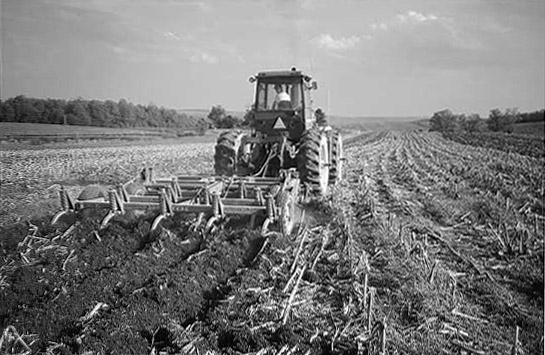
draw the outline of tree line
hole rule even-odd
[[[466,115],[464,114],[455,114],[447,109],[436,112],[430,119],[430,130],[444,132],[457,132],[461,131],[470,132],[478,132],[487,129],[491,131],[511,133],[514,129],[514,125],[518,123],[545,121],[545,109],[533,112],[523,113],[519,113],[517,108],[509,108],[504,111],[496,108],[491,110],[487,119],[483,119],[477,114]]]
[[[193,117],[175,110],[157,106],[153,104],[145,105],[128,103],[124,98],[118,101],[106,100],[107,101],[77,99],[73,100],[29,98],[22,95],[14,97],[0,102],[0,121],[7,122],[19,122],[76,125],[111,127],[141,127],[174,128],[189,128],[208,127],[208,123],[205,119]]]

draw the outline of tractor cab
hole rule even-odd
[[[255,114],[254,128],[256,132],[269,136],[284,136],[293,141],[298,141],[304,131],[312,126],[315,122],[310,91],[317,88],[316,82],[311,82],[311,78],[300,71],[293,68],[286,71],[273,71],[261,72],[250,78],[250,82],[255,82],[255,100],[254,104]]]

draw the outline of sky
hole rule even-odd
[[[1,98],[5,99],[19,95],[43,98],[117,100],[124,98],[133,103],[150,104],[179,109],[207,109],[218,104],[229,110],[244,111],[253,101],[254,89],[247,79],[261,70],[297,68],[312,76],[320,88],[313,94],[315,106],[323,108],[330,115],[353,116],[430,116],[441,109],[449,109],[456,113],[477,113],[486,117],[491,109],[517,108],[523,112],[545,108],[545,1],[538,0],[201,0],[1,0]]]

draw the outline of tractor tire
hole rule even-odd
[[[107,199],[108,197],[108,193],[105,187],[98,185],[90,185],[86,187],[85,187],[76,200],[83,201],[95,199],[102,197],[102,198]]]
[[[223,133],[218,137],[215,149],[214,162],[215,160],[214,168],[217,175],[233,176],[237,170],[239,150],[242,138],[245,135],[239,131],[228,131]]]
[[[338,184],[342,179],[343,157],[343,146],[342,137],[340,133],[336,131],[332,131],[330,138],[330,144],[331,148],[330,152],[331,156],[331,164],[329,168],[329,184],[334,185]]]
[[[310,185],[310,188],[319,196],[323,196],[327,195],[329,175],[329,159],[328,140],[325,133],[314,130],[310,130],[304,132],[301,138],[299,150],[297,156],[297,164],[300,177],[302,183]]]

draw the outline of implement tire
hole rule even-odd
[[[325,196],[327,192],[329,176],[329,155],[327,134],[315,130],[310,130],[304,132],[301,138],[299,150],[297,157],[297,163],[298,169],[302,183],[310,185],[310,188],[319,196]]]
[[[223,133],[218,137],[215,148],[214,162],[215,161],[214,167],[216,175],[223,175],[230,176],[236,173],[238,162],[238,156],[242,138],[245,135],[239,131],[228,131]]]
[[[329,168],[329,184],[334,185],[338,184],[342,179],[343,152],[343,146],[342,137],[340,133],[336,131],[332,131],[330,137],[331,151],[331,164]]]

